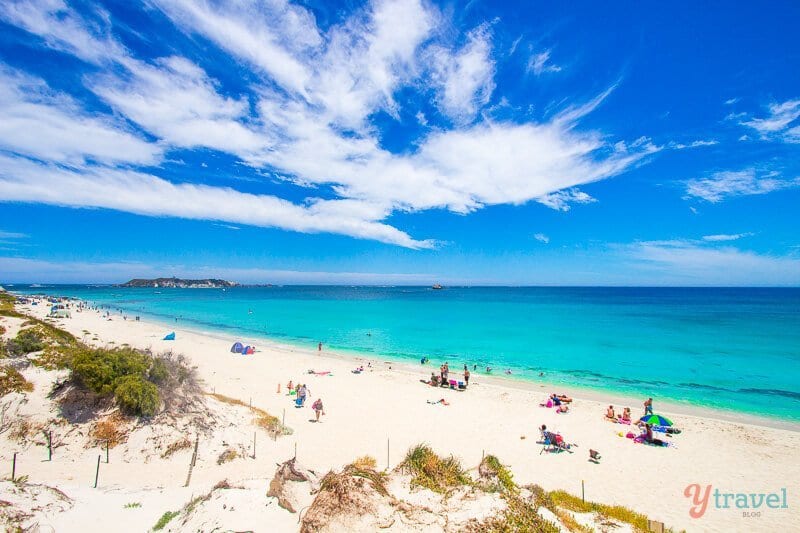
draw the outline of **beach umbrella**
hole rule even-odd
[[[641,418],[640,421],[646,424],[657,426],[672,426],[672,422],[668,419],[660,415],[653,414],[651,415],[646,415]]]

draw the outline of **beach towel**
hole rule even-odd
[[[173,341],[175,340],[176,336],[175,332],[171,332],[164,337],[163,340]]]

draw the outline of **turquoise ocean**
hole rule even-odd
[[[447,359],[452,368],[477,365],[479,374],[491,365],[493,375],[504,375],[507,368],[513,377],[614,392],[777,418],[800,422],[800,288],[642,288],[448,287],[440,291],[425,287],[280,286],[219,289],[146,289],[75,285],[19,286],[7,287],[14,292],[69,296],[162,322],[168,330],[178,317],[180,326],[219,333],[247,342],[264,337],[313,349],[322,341],[326,349],[415,363],[425,356],[435,365]]]

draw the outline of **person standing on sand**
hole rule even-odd
[[[465,364],[464,374],[464,378],[466,386],[468,386],[469,385],[470,373],[468,369]]]
[[[645,411],[644,412],[644,416],[647,416],[648,414],[652,415],[653,413],[653,409],[652,402],[653,402],[652,398],[647,398],[649,399],[644,402],[644,407]]]
[[[316,419],[315,421],[318,422],[320,421],[320,414],[325,415],[324,408],[321,398],[319,398],[312,404],[312,409],[315,411]]]
[[[318,344],[318,352],[321,353],[322,349],[322,344],[320,341]]]

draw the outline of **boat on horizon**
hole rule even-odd
[[[443,286],[439,284],[434,284],[432,287],[432,289],[437,290],[439,290],[443,289]]]

